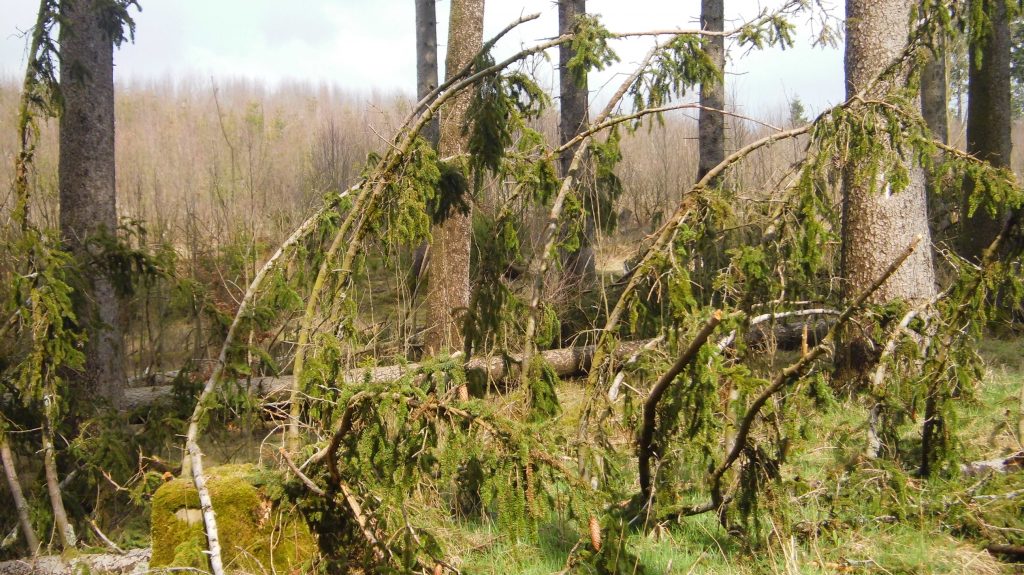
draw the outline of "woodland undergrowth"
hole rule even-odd
[[[1013,174],[934,141],[916,108],[917,72],[935,26],[954,26],[950,19],[923,17],[908,49],[871,86],[810,122],[751,141],[676,199],[678,203],[641,243],[625,274],[600,278],[594,287],[562,282],[558,253],[573,250],[587,208],[613,230],[616,199],[625,192],[615,170],[624,136],[641,136],[702,84],[722,79],[701,48],[699,31],[663,35],[581,139],[584,143],[568,174],[559,177],[554,164],[560,152],[537,127],[549,96],[524,72],[543,49],[572,41],[575,74],[608,66],[618,37],[595,18],[580,18],[574,33],[496,62],[491,41],[468,67],[416,105],[384,151],[370,156],[358,185],[327,193],[320,208],[274,252],[247,239],[220,254],[218,268],[238,270],[247,289],[202,286],[195,264],[146,243],[143,223],[95,241],[96,262],[71,262],[51,234],[38,230],[26,215],[8,219],[1,266],[0,380],[4,387],[1,430],[22,455],[64,438],[54,457],[61,473],[79,476],[64,487],[73,523],[100,518],[105,527],[145,505],[162,472],[179,472],[175,461],[145,459],[187,428],[186,447],[196,458],[203,429],[267,417],[289,430],[275,461],[290,477],[288,493],[318,535],[321,555],[309,561],[327,572],[497,572],[505,559],[525,573],[537,562],[573,573],[712,572],[754,557],[741,571],[885,569],[879,545],[863,542],[921,533],[978,544],[1022,544],[1019,473],[976,477],[961,471],[972,460],[1021,449],[1020,406],[986,427],[970,414],[1012,400],[1013,382],[984,385],[986,369],[976,349],[991,324],[1010,323],[1021,306],[1019,217],[1024,192]],[[171,401],[118,420],[97,413],[63,375],[82,366],[78,349],[88,318],[75,318],[76,265],[104,265],[130,302],[158,292],[177,303],[164,311],[224,344],[217,357],[180,371]],[[981,262],[964,261],[936,237],[933,246],[915,242],[864,292],[843,299],[838,284],[840,187],[844,167],[854,162],[884,175],[896,194],[908,182],[907,161],[921,163],[956,206],[965,178],[974,183],[970,209],[1012,215]],[[465,346],[420,358],[416,337],[422,279],[406,271],[413,248],[427,239],[432,225],[469,203],[476,208],[472,305],[464,313]],[[934,300],[873,305],[871,295],[913,250],[931,250],[946,279]],[[427,121],[459,91],[472,90],[467,157],[442,158],[418,136]],[[811,7],[793,1],[730,32],[742,47],[789,46],[795,41],[790,20]],[[863,327],[878,349],[863,381],[840,382],[833,379],[831,360],[842,328]],[[796,141],[804,153],[752,191],[736,187],[735,170],[756,153]],[[288,409],[259,407],[244,389],[254,376],[296,374]],[[596,346],[584,378],[564,382],[540,351],[584,345]],[[466,368],[468,359],[502,357],[503,377]],[[393,363],[406,366],[391,382],[352,375]],[[34,523],[45,534],[54,520],[32,492]],[[995,454],[977,442],[978,431],[998,432],[1003,452]],[[27,108],[28,122],[52,113],[46,96]],[[775,339],[780,329],[798,325],[796,342]],[[45,68],[27,95],[46,89]],[[625,344],[647,343],[624,355]]]

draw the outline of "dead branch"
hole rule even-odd
[[[0,455],[8,485],[18,517],[21,530],[30,554],[30,555],[37,556],[40,545],[39,541],[34,531],[29,514],[29,508],[23,492],[5,429],[0,429]]]
[[[202,455],[194,440],[186,444],[187,456],[192,462],[192,472],[194,483],[198,493],[209,548],[208,552],[213,575],[224,575],[224,570],[216,518],[212,503],[212,499],[207,488],[202,466]]]

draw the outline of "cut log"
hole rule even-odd
[[[591,345],[545,351],[541,355],[561,378],[583,375],[589,371],[596,347]],[[294,380],[291,375],[275,377],[255,377],[241,383],[249,393],[260,398],[265,403],[287,402]],[[419,368],[419,364],[395,365],[348,370],[342,382],[353,383],[384,383],[397,380]],[[466,365],[467,372],[478,371],[484,372],[490,381],[505,382],[513,380],[519,373],[517,362],[519,358],[513,356],[509,362],[499,356],[471,359]],[[123,405],[126,410],[133,410],[150,405],[171,395],[173,387],[169,384],[126,389]],[[616,356],[624,360],[642,349],[649,340],[623,342],[617,347]]]
[[[84,572],[97,574],[122,575],[135,575],[149,572],[148,568],[150,556],[150,549],[133,549],[122,555],[107,554],[81,555],[71,558],[65,558],[61,556],[45,556],[29,559],[0,562],[0,575],[71,575]]]
[[[1010,455],[993,459],[973,462],[961,465],[961,473],[966,476],[970,477],[979,476],[988,473],[1005,473],[1024,469],[1024,451],[1019,451]]]

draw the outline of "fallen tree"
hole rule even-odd
[[[149,569],[150,549],[132,549],[123,554],[85,554],[72,557],[66,557],[54,555],[0,562],[0,575],[72,575],[80,573],[88,573],[118,575],[129,575],[151,573]]]
[[[560,377],[570,377],[584,375],[589,371],[597,346],[589,345],[550,350],[540,353],[543,358]],[[517,356],[489,356],[472,359],[465,364],[466,372],[479,372],[486,376],[488,381],[500,384],[511,382],[518,378],[521,358]],[[294,381],[293,375],[254,377],[241,383],[247,392],[262,399],[265,404],[288,401]],[[342,379],[342,383],[384,383],[397,380],[421,367],[419,363],[410,363],[348,370]],[[129,411],[145,407],[170,396],[173,392],[173,385],[157,385],[125,389],[124,407]],[[642,350],[650,339],[633,342],[624,342],[617,347],[616,356],[623,360]]]

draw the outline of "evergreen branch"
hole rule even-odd
[[[696,358],[699,351],[722,320],[722,310],[715,310],[711,317],[694,337],[690,344],[667,371],[663,373],[651,390],[643,407],[643,421],[638,440],[639,478],[642,498],[645,503],[649,503],[652,493],[650,460],[657,455],[652,445],[656,426],[658,404],[664,394],[675,379]]]
[[[839,329],[846,324],[863,305],[871,295],[875,293],[917,248],[923,238],[919,234],[872,284],[865,289],[847,306],[821,342],[804,354],[795,362],[780,371],[772,383],[753,400],[740,423],[733,444],[724,459],[709,475],[712,500],[720,510],[723,504],[721,481],[724,475],[739,457],[745,447],[755,419],[769,399],[792,382],[800,378],[813,362],[826,352],[831,345]]]
[[[52,6],[53,0],[40,0],[36,23],[32,32],[18,113],[18,140],[20,148],[15,160],[15,179],[14,183],[16,202],[13,212],[13,217],[23,233],[27,228],[28,222],[30,194],[28,176],[33,162],[38,130],[33,108],[40,106],[36,87],[40,85],[40,53],[45,41],[47,47],[51,46],[48,38],[54,19]],[[56,82],[49,71],[42,82],[52,93]]]

